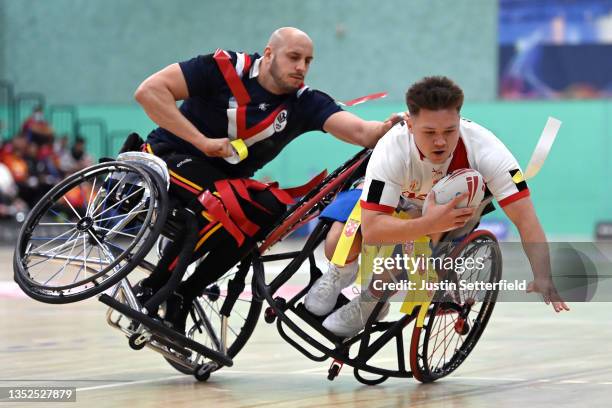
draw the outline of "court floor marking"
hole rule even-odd
[[[455,376],[446,378],[442,381],[476,381],[499,382],[515,382],[538,383],[561,384],[594,385],[612,385],[611,381],[601,382],[593,382],[585,380],[558,380],[556,381],[548,379],[532,379],[512,377],[493,377],[471,376]],[[275,375],[319,376],[323,379],[322,373],[318,372],[301,370],[293,371],[276,371],[254,370],[228,370],[220,373],[217,375]],[[172,375],[153,379],[107,384],[89,387],[77,388],[80,392],[137,385],[168,381],[181,378],[185,379],[190,377],[186,375]],[[207,385],[207,389],[223,392],[228,392],[229,390],[215,386]]]
[[[139,380],[126,382],[107,384],[95,386],[79,388],[76,389],[77,392],[91,391],[103,389],[114,388],[136,385],[155,383],[159,382],[168,381],[181,378],[186,378],[189,376],[183,375],[172,375],[174,376],[169,376],[152,379],[144,380]],[[210,385],[206,388],[209,389],[224,392],[228,392],[229,390]]]

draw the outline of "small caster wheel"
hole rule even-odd
[[[201,382],[205,382],[209,379],[211,374],[214,369],[213,365],[209,364],[200,364],[202,365],[198,365],[194,372],[194,376],[197,380]]]
[[[339,374],[341,366],[335,364],[333,365],[332,365],[328,371],[328,374],[327,379],[331,381],[333,381]]]
[[[133,333],[129,338],[128,342],[130,347],[134,350],[139,350],[143,349],[146,345],[148,340],[148,336],[144,333],[140,333],[136,332],[138,333]]]
[[[264,315],[264,319],[266,323],[271,324],[275,321],[277,316],[275,310],[271,307],[267,307],[265,310]]]
[[[340,371],[343,366],[343,362],[342,362],[338,360],[334,360],[331,365],[328,371],[328,374],[327,379],[331,381],[332,381],[339,375]]]

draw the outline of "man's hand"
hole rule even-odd
[[[228,138],[204,138],[201,143],[198,144],[198,149],[202,151],[205,154],[210,157],[219,157],[223,158],[232,156],[233,152],[233,148]]]
[[[395,124],[403,120],[407,120],[409,116],[406,112],[402,112],[400,113],[395,113],[390,116],[383,123],[383,129],[382,134],[381,136],[388,132]]]
[[[423,217],[429,222],[431,233],[435,233],[448,231],[462,227],[468,222],[474,213],[475,208],[455,208],[460,202],[468,196],[468,194],[464,193],[456,197],[447,204],[440,205],[435,203],[435,192],[432,191],[427,198],[427,211]]]
[[[570,310],[558,293],[551,279],[536,279],[528,284],[527,289],[527,293],[531,293],[536,292],[542,294],[544,300],[547,305],[551,303],[555,311],[555,312],[566,311]]]

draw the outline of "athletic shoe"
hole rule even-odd
[[[304,305],[309,312],[319,316],[323,316],[331,312],[335,305],[338,297],[342,289],[348,286],[355,281],[358,269],[358,262],[354,262],[343,267],[338,267],[330,261],[328,271],[317,280],[310,289],[305,298]]]
[[[330,315],[324,320],[323,325],[329,331],[340,337],[351,337],[355,335],[363,329],[372,312],[377,304],[378,300],[371,295],[367,289],[358,296],[354,298],[348,303]],[[376,320],[381,320],[388,314],[389,308],[389,303],[385,302]]]

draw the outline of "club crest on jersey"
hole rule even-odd
[[[354,235],[361,224],[357,221],[353,219],[349,219],[347,222],[346,227],[345,225],[344,233],[346,237],[350,237]]]
[[[442,169],[437,170],[439,169],[432,168],[432,174],[433,184],[436,184],[439,180],[443,178],[444,174],[443,175]]]
[[[273,124],[275,132],[281,132],[285,127],[287,123],[287,118],[288,114],[286,109],[284,109],[280,112],[279,112],[275,119]]]

